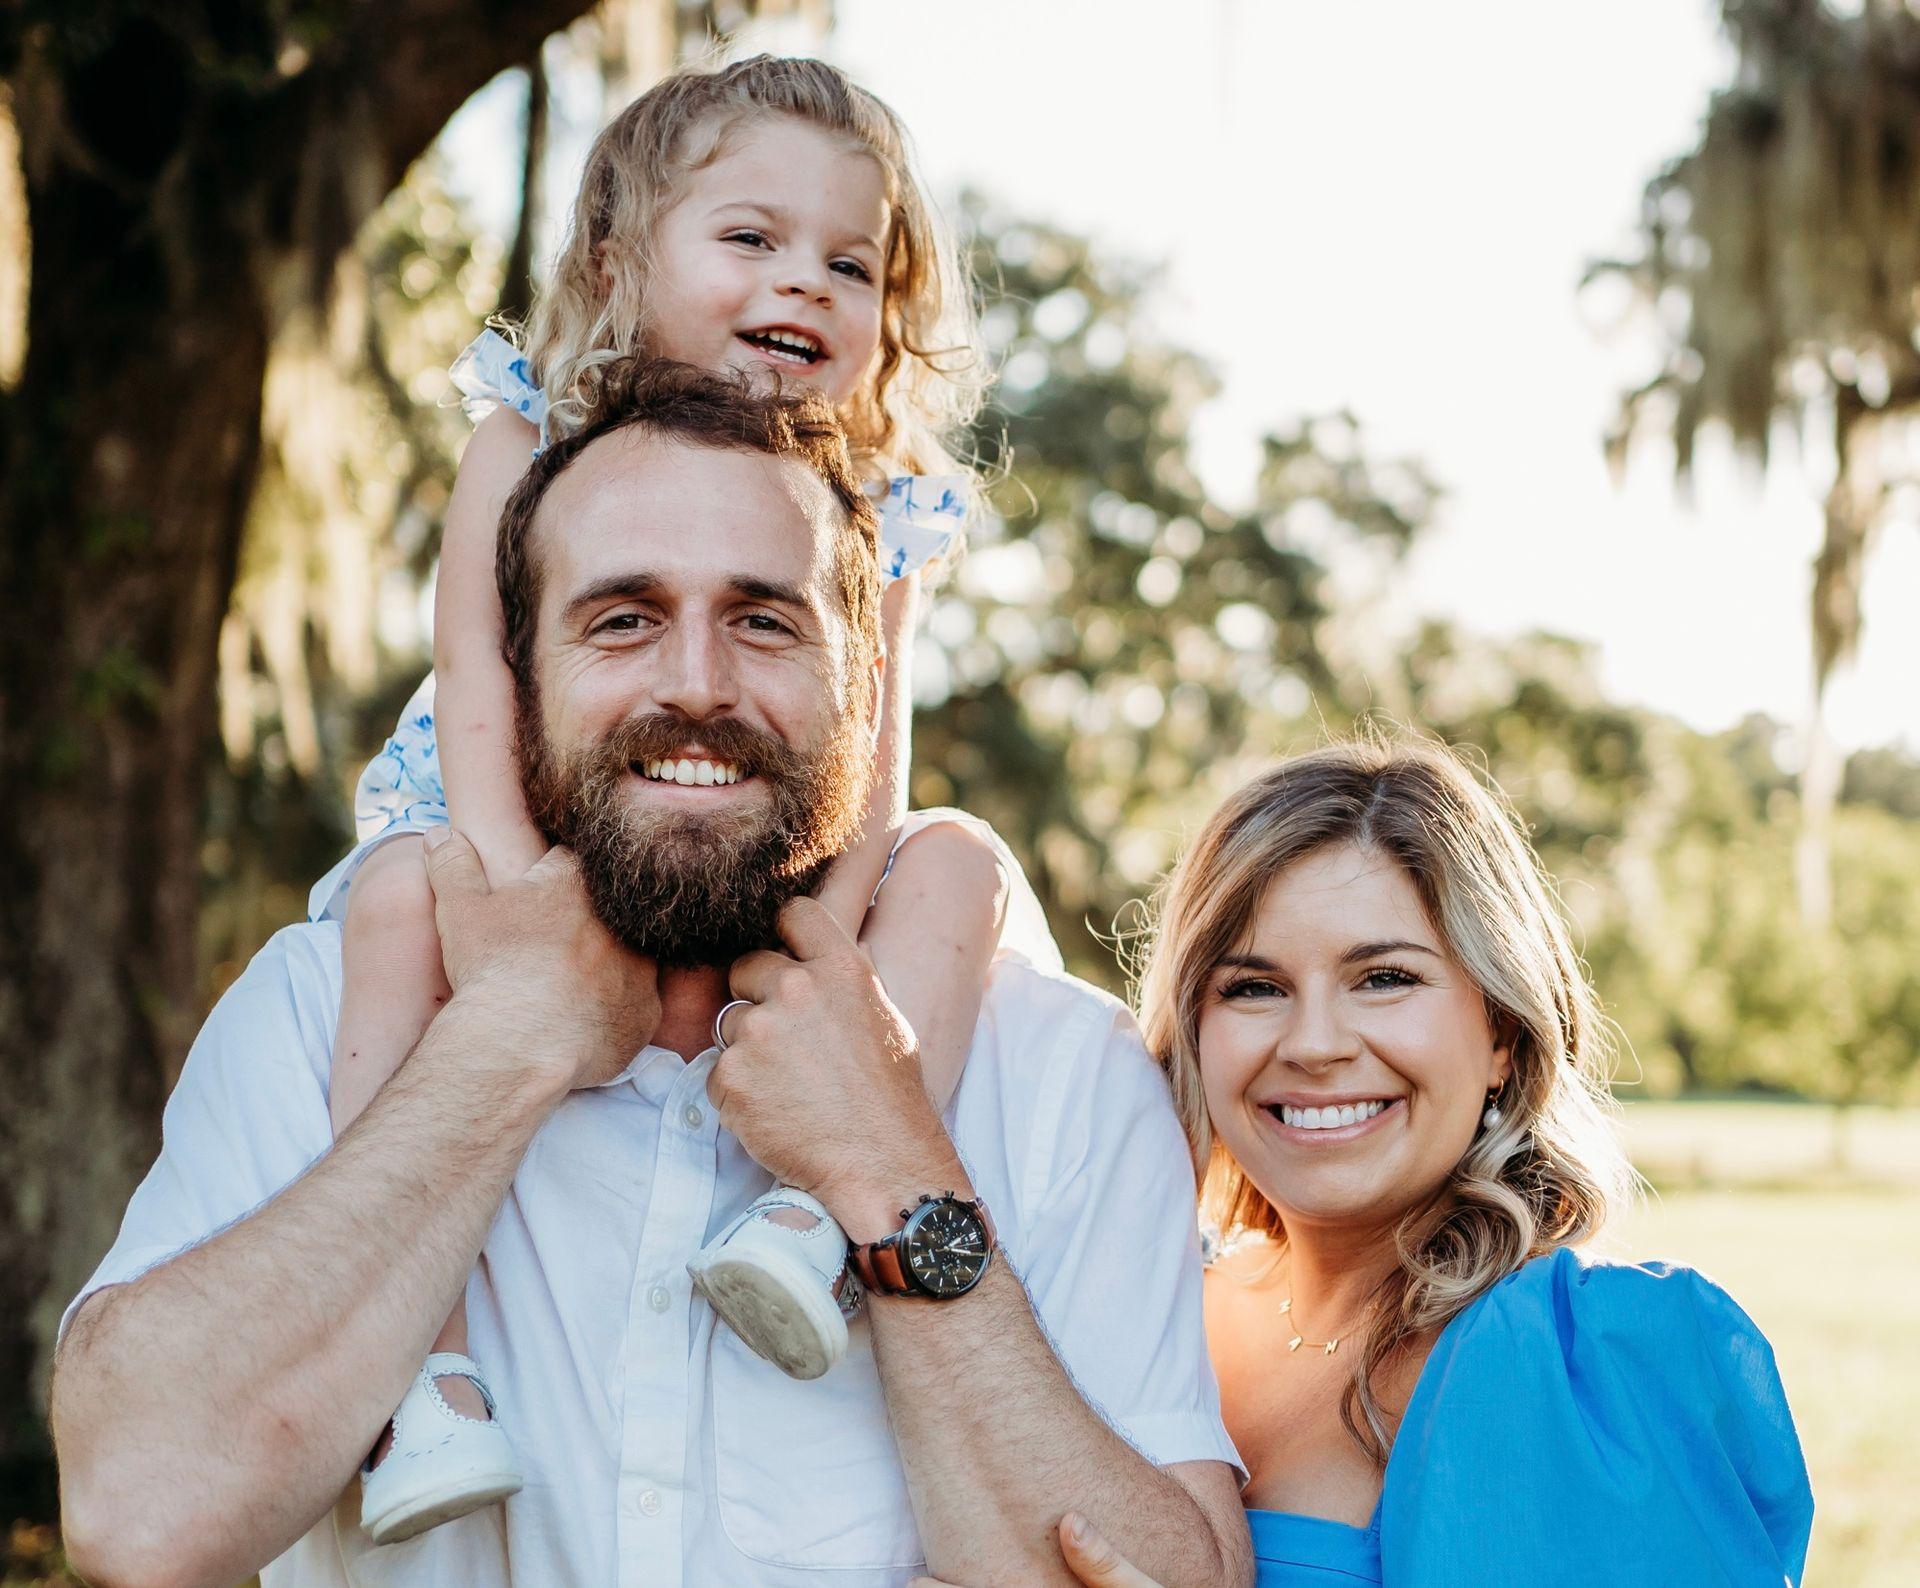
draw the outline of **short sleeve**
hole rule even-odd
[[[460,395],[463,412],[476,424],[497,408],[506,407],[528,419],[544,436],[548,404],[544,391],[534,382],[526,355],[503,336],[491,329],[483,331],[457,356],[448,373]]]
[[[164,1111],[162,1151],[127,1207],[116,1242],[61,1319],[62,1333],[82,1301],[101,1288],[132,1281],[170,1257],[199,1244],[254,1210],[305,1171],[332,1142],[325,1084],[338,993],[337,931],[329,926],[284,929],[263,948],[220,1000],[195,1042]]]
[[[1123,1008],[1077,990],[1076,1031],[1066,1063],[1056,1054],[1036,1110],[1029,1149],[1035,1179],[1045,1178],[1024,1234],[1022,1276],[1045,1332],[1083,1399],[1128,1443],[1156,1465],[1215,1460],[1245,1471],[1220,1419],[1218,1393],[1205,1342],[1195,1186],[1188,1146],[1174,1114],[1167,1085]]]
[[[1498,1286],[1446,1330],[1429,1359],[1394,1446],[1381,1505],[1383,1580],[1418,1588],[1498,1582],[1595,1581],[1688,1584],[1799,1584],[1812,1521],[1812,1497],[1804,1460],[1770,1346],[1730,1296],[1692,1269],[1591,1264],[1564,1250],[1536,1260]]]
[[[357,845],[309,891],[308,920],[344,920],[347,896],[358,871],[372,851],[393,838],[447,825],[450,819],[437,751],[435,675],[429,673],[403,708],[394,731],[357,779],[353,804]]]
[[[902,476],[891,478],[886,496],[878,501],[880,562],[883,581],[892,582],[939,562],[952,560],[961,543],[969,511],[969,476],[957,474],[937,476]]]

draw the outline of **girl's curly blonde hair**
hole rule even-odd
[[[648,346],[650,261],[658,223],[679,199],[689,176],[725,153],[730,138],[747,125],[785,117],[820,128],[874,159],[883,172],[892,221],[882,269],[883,311],[880,346],[873,375],[840,411],[857,459],[872,472],[941,473],[958,468],[950,448],[977,412],[986,385],[969,278],[947,228],[916,175],[908,135],[892,110],[837,69],[817,60],[760,55],[719,69],[693,68],[673,73],[625,108],[600,132],[589,153],[564,244],[530,318],[525,345],[535,378],[548,392],[550,425],[562,435],[585,419],[592,368]]]
[[[1224,1234],[1262,1233],[1283,1251],[1287,1235],[1281,1215],[1211,1135],[1199,1063],[1199,1012],[1221,958],[1241,950],[1268,886],[1289,867],[1328,846],[1356,844],[1398,863],[1415,886],[1432,923],[1485,1000],[1491,1026],[1516,1032],[1498,1123],[1480,1131],[1435,1197],[1406,1216],[1395,1234],[1400,1262],[1369,1302],[1363,1348],[1342,1406],[1343,1420],[1363,1450],[1384,1465],[1392,1433],[1372,1388],[1376,1372],[1413,1338],[1438,1329],[1496,1282],[1536,1255],[1591,1239],[1632,1190],[1634,1178],[1608,1118],[1611,1037],[1547,876],[1506,798],[1441,745],[1374,738],[1336,744],[1287,760],[1239,788],[1212,814],[1160,893],[1139,989],[1141,1020],[1148,1046],[1165,1068],[1204,1183],[1204,1213]]]

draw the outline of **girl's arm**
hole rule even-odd
[[[549,847],[528,817],[512,749],[514,683],[502,655],[504,626],[495,577],[497,527],[507,498],[530,462],[539,432],[519,414],[503,408],[481,420],[462,457],[446,517],[436,590],[433,655],[437,681],[435,719],[439,760],[453,824],[474,843],[494,886],[525,873]]]
[[[1009,888],[993,846],[966,828],[946,823],[928,829],[900,848],[891,876],[885,870],[894,835],[906,814],[912,701],[910,658],[921,578],[916,572],[892,582],[882,595],[882,634],[888,666],[884,669],[875,776],[860,837],[833,867],[818,896],[844,929],[865,944],[886,989],[919,1040],[922,1068],[930,1097],[943,1108],[957,1084],[978,1015],[987,968],[998,945]],[[883,875],[887,885],[872,902]]]

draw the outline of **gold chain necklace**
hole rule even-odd
[[[1346,1330],[1326,1341],[1307,1340],[1299,1330],[1297,1322],[1292,1315],[1292,1299],[1290,1295],[1280,1303],[1279,1313],[1288,1318],[1289,1324],[1295,1327],[1296,1331],[1288,1341],[1288,1351],[1295,1354],[1302,1345],[1322,1350],[1325,1355],[1334,1355],[1342,1339],[1346,1337]]]

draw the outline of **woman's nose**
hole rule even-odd
[[[1276,1055],[1282,1060],[1304,1070],[1317,1073],[1329,1066],[1356,1057],[1359,1049],[1358,1039],[1336,996],[1296,993],[1294,1016],[1280,1036]]]

